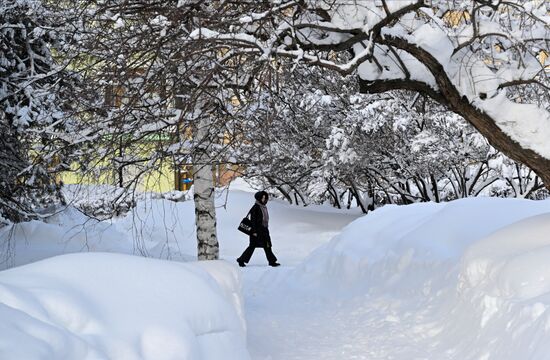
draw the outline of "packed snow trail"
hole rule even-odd
[[[292,271],[293,266],[285,266],[275,269],[264,266],[249,266],[242,269],[249,350],[253,360],[360,359],[426,359],[428,349],[418,341],[422,334],[433,330],[427,324],[423,327],[421,323],[431,323],[424,318],[423,310],[403,312],[401,301],[387,298],[373,298],[366,295],[352,298],[330,299],[319,293],[307,293],[288,286],[288,277]],[[406,304],[409,310],[410,304]]]
[[[292,269],[306,258],[313,250],[326,243],[344,227],[361,215],[357,211],[353,212],[339,211],[324,207],[311,206],[307,208],[289,206],[278,201],[274,201],[269,204],[271,222],[270,226],[274,252],[282,266],[277,268],[268,267],[263,249],[256,249],[249,265],[241,270],[247,322],[248,344],[252,359],[272,360],[279,359],[339,359],[342,354],[353,360],[353,354],[365,355],[363,325],[360,319],[354,319],[354,313],[346,309],[339,311],[332,305],[309,295],[287,290],[288,278]],[[229,247],[222,248],[222,257],[231,262],[244,250],[248,241],[244,236],[236,240],[241,242],[238,248],[232,240]],[[356,321],[355,330],[349,328],[350,321]]]
[[[401,320],[396,313],[400,304],[386,300],[367,299],[363,296],[352,299],[331,300],[319,293],[309,293],[287,286],[295,264],[302,260],[295,257],[296,253],[282,247],[292,244],[284,240],[277,242],[277,231],[273,231],[275,239],[274,246],[279,253],[284,254],[280,259],[282,267],[274,269],[267,266],[261,249],[254,254],[253,264],[242,269],[249,349],[253,360],[333,359],[384,359],[399,358],[408,359],[421,358],[426,353],[424,349],[415,345],[415,341],[409,337],[419,319],[412,314]],[[288,234],[292,232],[284,228],[278,228],[279,233]],[[307,250],[302,248],[299,253],[307,255]],[[344,221],[333,226],[343,226]],[[349,216],[349,221],[353,220],[355,216]],[[322,234],[310,234],[314,237]],[[334,227],[333,232],[339,231]]]
[[[364,298],[357,298],[352,300],[328,301],[318,298],[315,294],[279,293],[276,285],[267,290],[259,288],[283,275],[272,275],[273,270],[247,269],[244,275],[245,289],[245,304],[248,328],[248,347],[253,360],[332,359],[406,359],[425,358],[426,350],[418,345],[408,334],[412,332],[417,315],[408,314],[403,323],[395,311],[399,304]],[[284,272],[289,270],[281,268]]]

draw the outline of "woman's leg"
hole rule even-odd
[[[251,245],[249,246],[248,246],[242,254],[237,260],[242,262],[247,263],[249,262],[252,255],[255,249],[255,247]]]
[[[277,258],[276,257],[272,251],[271,247],[264,247],[264,252],[265,250],[266,257],[269,263],[269,264],[273,264],[277,262]]]

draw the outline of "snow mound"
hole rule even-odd
[[[441,324],[449,323],[446,333],[447,337],[441,343],[453,348],[460,358],[507,359],[550,359],[548,348],[548,338],[550,331],[550,268],[548,264],[550,253],[550,214],[547,213],[525,219],[503,228],[471,245],[465,253],[460,262],[454,296],[450,298],[447,312],[443,306],[440,311],[450,314],[450,318],[441,317]],[[451,344],[450,337],[462,340]]]
[[[461,289],[475,289],[490,296],[519,301],[529,300],[546,294],[550,295],[550,268],[547,263],[550,258],[550,214],[541,214],[513,224],[500,230],[471,246],[463,257],[461,265]]]
[[[550,211],[550,201],[539,201],[493,198],[475,198],[458,200],[442,204],[424,203],[402,206],[386,206],[352,222],[337,236],[324,246],[313,252],[295,272],[299,286],[324,288],[327,284],[331,290],[342,289],[361,291],[376,285],[406,289],[418,288],[437,264],[446,263],[456,264],[471,244],[503,227],[519,220]]]
[[[125,255],[98,253],[85,253],[59,256],[24,266],[0,272],[0,359],[208,359],[248,359],[238,269],[222,261],[199,264],[192,263],[186,264]]]

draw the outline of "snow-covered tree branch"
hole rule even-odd
[[[319,1],[263,3],[241,7],[241,17],[227,20],[232,24],[229,32],[203,27],[194,30],[191,35],[203,42],[241,52],[265,61],[278,57],[331,69],[344,75],[357,74],[363,92],[382,92],[397,89],[413,90],[426,94],[466,119],[496,148],[512,158],[529,166],[541,177],[547,186],[550,182],[550,151],[547,140],[550,134],[550,122],[547,68],[548,63],[543,53],[547,51],[550,37],[548,3],[537,1],[417,1]],[[542,91],[539,103],[525,102],[526,97],[516,96],[518,88],[529,84],[531,91]]]

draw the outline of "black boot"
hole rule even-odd
[[[280,264],[276,262],[272,262],[274,263],[269,263],[269,266],[276,267],[280,266]]]
[[[238,262],[238,263],[240,267],[244,267],[246,266],[244,262],[240,259],[239,258],[235,260]]]

